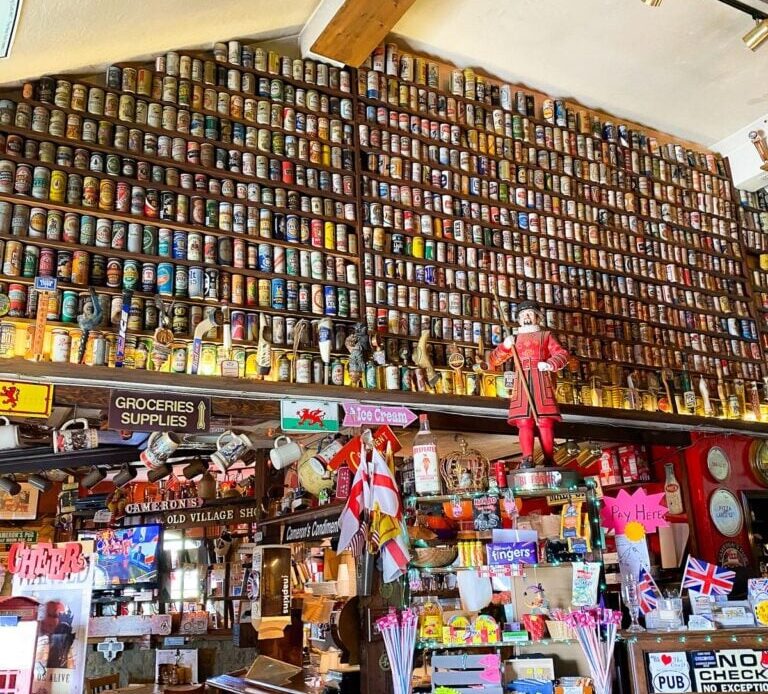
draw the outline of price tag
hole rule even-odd
[[[507,390],[510,390],[514,388],[516,377],[516,371],[505,371],[503,375],[504,381],[504,385]]]

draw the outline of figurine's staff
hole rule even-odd
[[[538,425],[539,421],[539,417],[529,384],[523,370],[520,358],[514,340],[511,348],[515,369],[518,374],[535,423]],[[495,282],[491,282],[491,287],[497,311],[499,315],[504,329],[508,335],[514,335],[502,309],[497,293]]]

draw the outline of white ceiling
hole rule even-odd
[[[52,73],[99,68],[123,60],[139,59],[175,48],[211,45],[214,41],[246,36],[258,38],[297,33],[314,10],[319,0],[217,0],[213,2],[192,0],[23,0],[20,20],[10,57],[0,61],[0,84]]]
[[[768,45],[752,54],[740,39],[752,25],[749,17],[714,0],[665,0],[660,8],[650,8],[636,0],[418,0],[395,28],[395,33],[414,47],[463,66],[483,66],[488,72],[584,103],[709,146],[768,112],[768,89],[763,80],[768,71]],[[315,0],[218,0],[215,4],[198,0],[24,0],[19,26],[10,59],[0,60],[0,84],[57,72],[98,69],[111,62],[141,58],[173,48],[206,45],[227,37],[296,35],[319,3]],[[748,0],[758,7],[764,0]]]
[[[462,66],[482,66],[493,74],[581,102],[709,146],[768,111],[768,89],[764,78],[768,71],[768,45],[752,54],[740,39],[754,24],[749,16],[713,0],[664,0],[659,8],[648,7],[637,0],[419,0],[393,30],[415,48],[430,51]]]

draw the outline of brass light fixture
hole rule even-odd
[[[768,19],[757,19],[755,25],[743,38],[744,43],[750,50],[755,51],[768,39]]]
[[[648,6],[653,7],[657,7],[661,6],[662,2],[662,0],[642,0],[643,3]]]

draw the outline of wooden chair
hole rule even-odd
[[[120,680],[119,672],[104,676],[92,678],[86,678],[86,694],[100,694],[100,693],[119,688]]]

